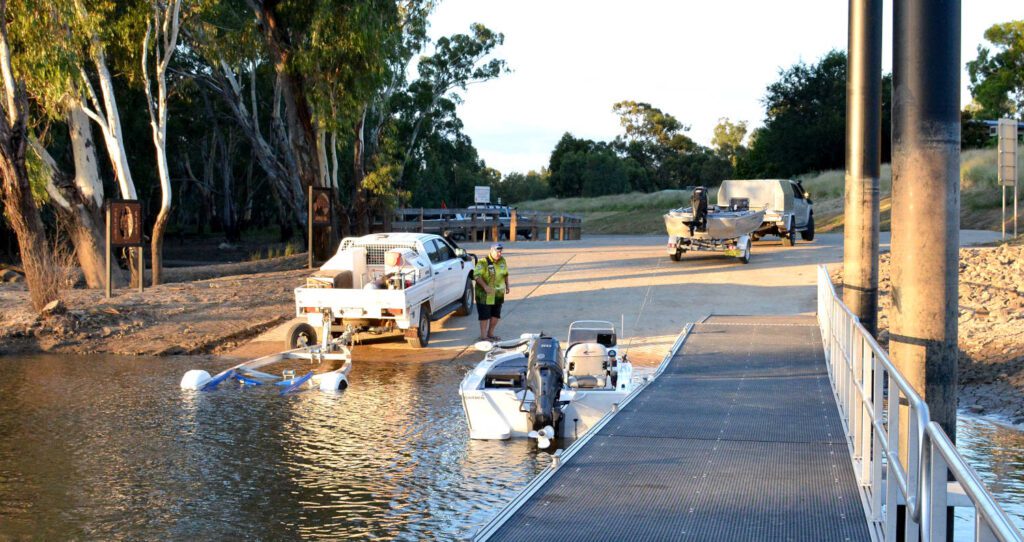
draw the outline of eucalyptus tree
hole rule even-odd
[[[177,46],[180,20],[181,0],[172,0],[165,2],[157,0],[151,0],[151,14],[147,21],[145,35],[142,46],[141,65],[148,112],[151,126],[161,193],[161,205],[151,234],[152,285],[161,284],[163,239],[171,209],[172,191],[167,156],[167,71]],[[153,57],[152,77],[155,81],[156,89],[156,97],[153,93],[150,71],[150,51]]]
[[[352,229],[358,233],[369,233],[369,211],[372,204],[368,199],[371,194],[378,205],[386,209],[393,207],[397,199],[397,194],[394,189],[394,180],[399,170],[398,164],[381,155],[382,145],[381,137],[387,127],[393,126],[395,103],[394,96],[405,91],[408,84],[407,77],[411,62],[430,41],[427,35],[428,17],[436,5],[434,0],[398,0],[398,18],[396,30],[387,36],[384,76],[376,90],[363,104],[354,129],[352,167],[352,177],[350,185],[349,212]]]
[[[16,77],[12,63],[7,28],[7,0],[0,0],[0,69],[2,84],[3,98],[0,102],[0,177],[0,197],[3,201],[5,215],[18,239],[23,264],[33,306],[38,310],[57,297],[58,293],[55,281],[51,279],[53,260],[47,244],[43,224],[32,194],[26,163],[26,155],[28,147],[27,117],[29,108],[24,82]]]
[[[80,76],[84,59],[85,42],[78,40],[73,31],[77,18],[73,4],[48,0],[26,0],[12,5],[8,13],[13,25],[10,38],[17,47],[12,60],[25,80],[27,92],[33,104],[34,119],[29,128],[29,144],[41,163],[48,200],[67,227],[84,277],[88,287],[101,288],[105,281],[101,210],[104,197],[104,186],[97,167],[98,163],[90,120],[85,114]],[[73,173],[64,169],[48,148],[53,137],[42,137],[59,131],[65,123],[73,157]],[[121,273],[116,268],[112,273],[115,281],[121,281]]]
[[[411,128],[407,135],[398,181],[400,185],[406,168],[414,157],[420,134],[426,124],[431,122],[444,100],[457,104],[463,100],[454,90],[466,90],[468,85],[487,81],[495,78],[508,71],[505,61],[497,58],[486,60],[496,47],[503,43],[504,36],[479,23],[471,25],[470,34],[458,34],[438,39],[435,45],[433,54],[420,58],[417,67],[419,78],[410,84],[407,93],[407,116],[406,121]]]
[[[270,61],[281,84],[280,89],[285,112],[285,123],[295,158],[298,176],[306,186],[325,185],[324,173],[318,148],[317,123],[327,130],[336,130],[353,117],[364,96],[372,92],[378,78],[384,71],[386,36],[392,31],[397,20],[397,9],[394,0],[300,0],[288,2],[277,0],[246,0],[256,17]]]

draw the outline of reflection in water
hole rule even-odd
[[[178,390],[178,379],[195,360],[154,360],[127,358],[37,356],[0,361],[0,539],[9,536],[163,539],[261,537],[453,539],[469,537],[551,460],[524,441],[486,442],[468,441],[456,385],[470,364],[357,364],[351,375],[352,388],[341,394],[303,393],[281,398],[268,388],[226,389],[208,394]]]
[[[957,447],[968,463],[972,466],[1006,512],[1017,528],[1024,533],[1024,432],[994,424],[983,419],[967,415],[961,411],[958,419],[957,430]],[[973,532],[973,510],[957,510],[956,538],[967,537]]]

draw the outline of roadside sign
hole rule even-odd
[[[489,186],[474,186],[474,203],[479,204],[486,204],[490,203],[491,187]]]
[[[1017,176],[1017,138],[1018,132],[1017,121],[1013,119],[999,119],[998,124],[998,173],[999,181],[1002,186],[1011,187],[1016,186]]]
[[[1003,118],[998,120],[997,127],[998,138],[997,151],[997,172],[999,184],[1002,188],[1002,238],[1006,238],[1007,189],[1012,187],[1013,235],[1017,237],[1018,229],[1018,204],[1017,181],[1017,158],[1018,148],[1017,144],[1018,124],[1016,120]]]

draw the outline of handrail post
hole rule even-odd
[[[547,216],[546,237],[546,241],[552,241],[552,217],[549,213]]]
[[[565,214],[559,216],[559,241],[566,241],[565,234]]]
[[[510,218],[509,238],[509,242],[515,242],[517,239],[517,230],[518,224],[517,209],[511,209]]]

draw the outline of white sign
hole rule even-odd
[[[1008,187],[1015,187],[1017,179],[1017,133],[1018,129],[1016,120],[1012,119],[1000,119],[998,122],[998,174],[1000,185]]]
[[[491,186],[475,186],[474,193],[474,203],[479,204],[485,204],[490,203]]]

